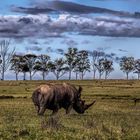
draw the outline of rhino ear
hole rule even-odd
[[[83,87],[79,86],[78,93],[78,97],[81,97],[82,88]]]

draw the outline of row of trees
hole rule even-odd
[[[23,80],[26,80],[26,73],[29,73],[30,80],[32,80],[33,76],[39,71],[42,75],[42,79],[45,80],[45,79],[50,72],[52,72],[58,81],[64,74],[68,73],[68,77],[70,81],[72,77],[72,75],[75,75],[75,79],[83,79],[87,71],[88,72],[93,72],[93,79],[96,79],[97,71],[99,75],[99,79],[101,79],[104,74],[105,78],[106,79],[107,79],[112,71],[114,71],[113,63],[115,62],[119,63],[120,67],[120,71],[121,69],[126,74],[127,80],[129,77],[129,72],[133,72],[138,74],[138,80],[140,77],[140,59],[135,60],[134,57],[127,57],[125,56],[121,58],[116,57],[115,53],[107,54],[102,50],[95,50],[91,51],[83,50],[79,50],[76,48],[68,48],[67,52],[65,52],[61,49],[57,52],[61,52],[62,57],[54,60],[48,55],[44,54],[38,55],[32,54],[28,54],[22,55],[16,54],[15,49],[10,50],[9,45],[10,45],[10,41],[4,40],[0,42],[0,65],[1,79],[4,80],[6,70],[10,70],[14,71],[16,78],[17,81],[19,73],[23,73]]]

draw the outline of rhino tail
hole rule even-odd
[[[39,105],[39,100],[40,90],[38,89],[34,91],[32,95],[32,99],[35,105]]]

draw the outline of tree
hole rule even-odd
[[[75,59],[75,65],[73,71],[75,74],[76,81],[78,79],[79,69],[80,56],[79,58],[78,55],[77,55]]]
[[[24,70],[26,66],[26,70],[29,70],[30,80],[32,80],[32,78],[37,71],[35,68],[36,64],[37,56],[33,54],[27,54],[23,56],[23,58],[24,66],[23,64],[24,68],[23,66]]]
[[[77,64],[76,70],[77,69],[76,71],[80,74],[81,78],[79,78],[83,80],[84,76],[87,71],[90,71],[90,62],[88,58],[88,52],[84,50],[82,50],[78,52],[78,56],[77,61],[78,59]]]
[[[0,63],[1,61],[0,65],[1,79],[2,80],[4,80],[5,74],[5,73],[8,69],[9,68],[11,59],[15,51],[15,49],[14,47],[11,51],[9,46],[10,44],[10,40],[6,41],[8,40],[3,40],[1,41],[0,42],[0,55],[1,59]]]
[[[13,56],[10,62],[11,62],[11,70],[13,70],[15,72],[16,76],[16,80],[18,80],[18,75],[20,71],[21,73],[21,57],[23,56],[19,55],[13,55]]]
[[[126,73],[127,80],[129,77],[129,73],[133,71],[134,69],[135,64],[134,61],[134,57],[127,57],[125,56],[121,58],[120,63],[120,70],[121,70],[125,73]]]
[[[68,48],[68,52],[66,54],[65,52],[66,62],[68,66],[69,72],[69,80],[71,80],[71,75],[74,68],[76,64],[76,62],[78,50],[77,48]]]
[[[105,75],[105,79],[107,79],[110,73],[114,70],[113,65],[113,61],[111,60],[105,59],[103,60],[103,64]]]
[[[93,79],[95,79],[96,73],[96,71],[98,70],[97,67],[98,63],[99,65],[99,60],[105,56],[105,52],[102,50],[92,50],[94,51],[90,51],[89,54],[91,57],[92,58],[91,65],[93,73]]]
[[[42,77],[44,81],[45,79],[45,74],[46,76],[49,72],[49,63],[50,57],[47,55],[40,55],[40,57],[39,55],[37,59],[39,59],[37,61],[34,69],[38,70],[42,72]]]
[[[50,62],[49,65],[50,69],[56,77],[57,80],[61,77],[68,71],[68,67],[65,66],[65,62],[66,64],[65,60],[62,59],[64,58],[60,58],[55,60],[53,61],[55,62]]]
[[[138,81],[140,78],[140,59],[136,59],[138,60],[135,60],[134,64],[135,63],[134,65],[135,69],[134,74],[135,72],[138,76]]]
[[[95,65],[99,73],[99,79],[101,79],[102,74],[103,76],[104,70],[104,58],[101,59],[100,58],[97,64],[95,64]]]
[[[12,66],[11,64],[11,70],[12,70],[16,71],[14,72],[18,74],[19,72],[23,72],[23,80],[26,80],[26,73],[30,71],[29,70],[26,60],[27,61],[23,55],[13,55],[13,59],[12,57],[11,62]]]
[[[23,80],[26,80],[26,73],[30,71],[29,70],[28,66],[26,62],[27,61],[23,59],[25,58],[22,58],[21,63],[21,72],[23,72]]]

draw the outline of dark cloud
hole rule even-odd
[[[20,38],[48,38],[54,38],[58,37],[60,38],[65,37],[63,33],[74,33],[82,35],[96,35],[100,36],[121,37],[140,37],[140,20],[138,19],[132,19],[113,17],[100,17],[96,18],[92,17],[87,17],[79,15],[62,14],[57,18],[52,18],[46,15],[39,15],[19,16],[0,16],[0,36],[3,37],[12,37],[17,39]],[[73,40],[66,39],[64,43],[71,47],[78,45],[76,44],[78,43]]]
[[[87,40],[85,40],[80,43],[82,44],[88,44],[92,42],[88,40]]]
[[[39,45],[40,43],[34,39],[35,40],[32,39],[30,39],[28,40],[29,44]]]
[[[64,53],[64,50],[59,48],[60,49],[56,49],[56,53],[63,55],[64,55],[65,51]]]
[[[24,13],[31,14],[36,14],[41,13],[39,14],[44,13],[46,13],[54,11],[54,10],[47,8],[42,8],[44,9],[37,7],[30,8],[28,7],[21,7],[11,6],[11,11],[16,12]]]
[[[105,8],[96,7],[84,5],[72,2],[56,0],[49,1],[47,0],[42,0],[40,1],[36,1],[32,2],[32,7],[21,7],[11,6],[11,11],[16,12],[26,13],[30,14],[34,14],[51,13],[55,12],[58,13],[66,12],[68,13],[81,14],[98,13],[104,13],[116,15],[121,16],[136,17],[140,17],[139,11],[134,14],[132,14],[128,12],[121,11],[117,11]]]
[[[70,47],[74,47],[78,45],[78,43],[74,40],[66,40],[66,44]]]
[[[47,47],[46,49],[47,53],[52,53],[53,51],[52,47]]]
[[[8,29],[4,28],[6,29],[0,29],[0,33],[6,33],[13,34],[17,34],[19,32],[15,29],[10,29],[6,28]]]
[[[24,48],[28,51],[35,51],[39,52],[43,49],[41,47],[37,46],[32,46]]]
[[[43,42],[43,43],[47,45],[51,44],[54,40],[52,39],[48,39]]]
[[[129,52],[127,50],[119,49],[120,52]]]
[[[54,49],[51,47],[47,47],[46,50],[47,53],[56,53],[61,55],[65,53],[65,51],[64,50],[60,48],[56,49]]]
[[[112,13],[115,11],[103,8],[94,7],[88,6],[83,5],[71,2],[63,1],[51,1],[49,2],[45,1],[43,2],[47,4],[45,5],[52,9],[54,9],[58,11],[77,13],[102,13],[106,12],[108,13]],[[41,6],[43,6],[42,4],[44,3],[40,3]],[[38,4],[39,6],[39,3]]]
[[[105,38],[104,41],[108,42],[109,40],[109,42],[114,41],[122,41],[127,40],[127,38],[121,37],[115,37],[111,38],[113,37],[107,37],[109,38]]]

